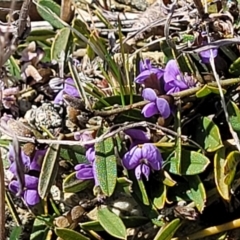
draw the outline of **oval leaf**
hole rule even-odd
[[[58,168],[58,162],[60,145],[56,144],[51,144],[49,147],[43,160],[43,162],[39,178],[38,191],[39,194],[42,199],[46,197],[49,191],[55,180],[57,174]]]
[[[64,240],[89,240],[91,239],[73,230],[64,228],[55,228],[55,232],[57,236]]]
[[[176,218],[178,219],[175,219],[161,228],[155,237],[154,240],[171,240],[171,239],[174,235],[178,228],[180,227],[181,223],[180,219]]]
[[[210,162],[208,158],[202,154],[194,151],[182,150],[182,158],[183,160],[181,166],[181,172],[179,173],[177,168],[178,164],[177,162],[178,160],[174,157],[171,158],[169,166],[169,170],[171,173],[183,175],[193,175],[198,174],[204,171],[209,164]]]
[[[49,229],[49,227],[47,226],[45,221],[49,221],[51,219],[48,217],[44,217],[43,220],[41,220],[37,218],[34,221],[31,235],[30,236],[30,240],[39,240],[46,239]]]
[[[229,120],[232,126],[233,130],[237,132],[239,138],[240,136],[240,112],[237,105],[233,102],[229,102],[227,106],[227,108],[229,115]]]
[[[236,171],[236,169],[240,159],[240,153],[237,151],[233,151],[229,153],[226,159],[224,166],[224,172],[225,176],[224,180],[225,184],[226,184],[230,186],[234,178]]]
[[[56,14],[59,18],[60,14],[60,7],[58,4],[51,0],[40,0],[36,2],[37,8],[37,10],[41,17],[48,22],[53,26],[57,28],[62,28],[65,26],[53,15]]]
[[[230,201],[230,190],[229,185],[224,182],[224,180],[226,176],[224,171],[225,159],[225,149],[226,148],[222,147],[215,153],[214,160],[214,175],[215,183],[217,187],[219,193],[222,197],[224,199],[227,201]]]
[[[206,194],[204,186],[199,177],[200,176],[195,175],[193,176],[187,176],[185,177],[188,181],[191,193],[191,195],[189,196],[193,201],[194,202],[196,207],[201,214],[204,209],[206,200]]]
[[[160,183],[159,181],[157,185],[156,183],[156,186],[152,188],[152,192],[153,202],[157,209],[162,209],[164,207],[166,199],[167,190],[166,185],[165,186],[162,182]]]
[[[201,117],[203,118],[199,118],[198,123],[196,130],[196,140],[205,150],[209,152],[213,152],[220,148],[222,145],[221,136],[219,130],[219,129],[215,123],[207,117]]]
[[[99,209],[97,213],[97,218],[101,225],[105,230],[107,232],[112,236],[121,239],[125,239],[127,234],[126,229],[122,221],[116,214],[112,213],[109,209],[105,207],[106,208]]]
[[[69,41],[70,32],[71,32],[69,28],[62,28],[56,35],[51,48],[51,59],[53,60],[57,60],[59,59],[62,52],[63,50],[65,54]]]
[[[117,159],[116,155],[114,151],[114,142],[112,138],[110,137],[100,142],[95,144],[95,151],[96,157],[95,155],[96,172],[97,178],[102,191],[106,196],[111,196],[114,191],[116,185],[117,179]],[[98,133],[98,137],[99,136],[103,133],[101,128]]]

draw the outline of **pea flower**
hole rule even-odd
[[[23,173],[27,173],[31,170],[40,171],[42,161],[46,152],[46,150],[36,150],[33,157],[31,157],[25,154],[21,148],[21,156],[24,167],[23,171],[25,172]],[[14,150],[12,145],[9,146],[8,158],[10,165],[9,170],[14,174],[16,174],[16,164],[15,159],[14,161],[15,155]]]
[[[147,118],[152,116],[156,114],[160,114],[162,117],[166,119],[167,118],[170,116],[171,112],[170,106],[166,99],[159,97],[158,98],[154,90],[150,88],[145,88],[142,93],[143,98],[146,100],[150,101],[150,103],[146,104],[142,110],[142,114]]]
[[[164,76],[164,80],[165,84],[164,88],[167,94],[177,92],[188,89],[195,86],[195,84],[194,79],[186,74],[183,76],[181,73],[176,60],[169,60],[167,64],[165,69]]]
[[[27,205],[32,206],[33,206],[40,202],[40,197],[37,190],[38,186],[38,180],[40,180],[36,177],[25,174],[24,176],[25,178],[25,189],[22,194],[22,196],[24,199]],[[16,194],[18,193],[19,187],[19,182],[16,180],[12,180],[9,185],[9,190]]]
[[[151,170],[160,170],[161,168],[162,162],[163,160],[160,152],[157,147],[150,143],[146,143],[141,146],[136,146],[134,147],[123,156],[122,162],[123,166],[128,170],[135,169],[135,175],[138,180],[142,179],[141,178],[142,173],[146,178],[148,180],[150,173]]]
[[[70,96],[79,98],[80,96],[78,90],[75,88],[73,79],[72,78],[68,78],[65,80],[64,87],[57,95],[54,100],[55,105],[56,104],[60,104],[63,100],[63,95],[65,94],[70,95]]]
[[[139,144],[141,144],[145,143],[150,142],[150,138],[147,133],[147,132],[144,131],[140,129],[135,129],[131,128],[133,129],[128,129],[124,131],[126,135],[127,134],[131,139],[131,142],[130,149],[135,146]]]
[[[211,52],[210,50],[205,50],[203,51],[202,51],[199,53],[202,63],[205,63],[206,64],[210,62]],[[218,53],[218,49],[216,48],[214,48],[213,50],[212,48],[213,58],[217,57]]]
[[[164,70],[158,68],[152,67],[151,62],[150,64],[150,59],[147,59],[143,61],[140,61],[140,74],[135,78],[135,82],[141,84],[145,83],[145,80],[152,78],[154,80],[158,80],[163,76]]]

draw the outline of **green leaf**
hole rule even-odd
[[[37,5],[37,10],[41,17],[52,25],[52,26],[60,29],[64,27],[64,25],[58,20],[57,19],[54,15],[54,14],[58,16],[58,17],[60,16],[60,12],[61,10],[59,5],[58,4],[51,0],[39,0],[36,5]]]
[[[189,196],[193,201],[194,202],[196,207],[201,214],[204,209],[206,200],[206,194],[204,186],[200,179],[198,175],[193,175],[195,176],[185,176],[185,177],[188,181],[191,193],[191,195]]]
[[[42,29],[38,29],[40,30],[35,30],[31,31],[28,37],[27,36],[27,41],[31,42],[32,41],[45,41],[46,39],[53,38],[55,37],[56,33],[54,30]]]
[[[126,229],[121,219],[116,214],[112,213],[109,209],[105,207],[98,210],[97,215],[98,220],[103,228],[106,229],[104,230],[110,234],[110,235],[119,239],[126,239],[127,234]]]
[[[69,192],[73,193],[80,192],[87,188],[92,182],[92,180],[80,180],[76,178],[76,174],[77,173],[73,172],[66,177],[63,182],[63,192]]]
[[[20,236],[22,232],[22,228],[19,226],[14,226],[11,232],[10,236],[10,240],[19,240],[20,238]]]
[[[127,229],[128,228],[132,228],[139,227],[149,222],[149,219],[145,217],[139,216],[129,216],[125,217],[126,216],[122,217],[121,218],[123,222]],[[90,221],[88,222],[80,223],[80,227],[85,230],[90,231],[90,230],[97,231],[104,231],[104,229],[101,225],[99,221]]]
[[[229,69],[229,73],[233,74],[235,76],[239,76],[240,74],[240,57],[238,58],[231,64]]]
[[[95,144],[95,157],[96,173],[99,184],[103,193],[107,196],[111,196],[113,193],[116,185],[117,179],[117,158],[114,149],[114,143],[113,138],[110,137],[100,142]],[[97,136],[99,137],[103,132],[102,128],[99,129]]]
[[[66,27],[67,28],[62,28],[56,35],[51,48],[51,59],[53,60],[57,60],[59,59],[62,52],[63,50],[65,54],[66,53],[70,35],[70,29]]]
[[[207,86],[209,85],[205,85],[196,93],[196,97],[201,98],[202,98],[212,93],[217,94],[219,95],[220,93],[219,94],[219,89],[217,87]],[[224,94],[226,93],[226,90],[224,89],[222,89]]]
[[[162,209],[164,207],[166,200],[167,190],[166,185],[163,184],[163,182],[156,182],[158,183],[154,186],[152,186],[152,193],[153,203],[156,207],[158,209]]]
[[[198,119],[198,122],[195,133],[196,135],[195,139],[197,143],[199,143],[206,151],[210,152],[214,152],[220,148],[221,148],[222,144],[221,136],[219,130],[219,129],[215,123],[207,117],[202,117]]]
[[[43,162],[39,178],[38,191],[39,194],[42,199],[46,197],[49,191],[55,180],[57,173],[58,169],[58,165],[59,153],[60,145],[56,144],[51,144],[48,149],[43,160]]]
[[[229,185],[230,186],[234,178],[236,171],[237,165],[239,164],[240,158],[240,153],[237,151],[233,151],[229,153],[226,159],[224,166],[224,172],[225,176],[224,180],[225,184]]]
[[[233,102],[231,100],[227,105],[227,110],[229,114],[229,120],[232,126],[233,130],[237,132],[239,138],[240,136],[240,112],[237,105]]]
[[[175,186],[177,182],[173,180],[169,174],[167,173],[169,172],[163,171],[163,174],[164,176],[162,181],[166,186],[171,187]]]
[[[49,228],[46,224],[46,222],[37,218],[35,218],[33,226],[32,232],[30,236],[30,240],[41,240],[46,239],[47,233],[48,235]],[[49,221],[49,217],[46,217],[46,221]]]
[[[177,219],[172,220],[171,222],[166,224],[166,225],[161,228],[155,237],[154,240],[171,240],[171,239],[174,235],[177,230],[181,225],[181,223],[180,219],[177,218]]]
[[[64,240],[89,240],[91,239],[81,234],[80,233],[70,229],[62,228],[55,228],[55,232],[57,236]]]
[[[222,197],[224,199],[227,201],[230,201],[230,189],[229,185],[224,182],[225,178],[226,178],[224,166],[225,166],[225,157],[226,159],[225,152],[225,148],[223,147],[216,151],[214,158],[214,177],[216,186],[219,193]]]
[[[166,169],[167,168],[169,167],[169,171],[174,174],[183,175],[193,175],[198,174],[204,171],[209,164],[210,162],[208,158],[202,154],[194,151],[182,150],[182,159],[183,159],[181,168],[181,172],[179,173],[177,169],[178,164],[177,161],[179,161],[175,158],[173,156],[170,160],[170,164],[166,165]]]

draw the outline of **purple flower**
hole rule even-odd
[[[64,87],[63,90],[60,91],[55,98],[54,101],[55,104],[60,104],[63,100],[63,94],[65,94],[70,95],[70,96],[79,98],[80,96],[78,90],[75,88],[73,79],[71,78],[67,78],[65,81]]]
[[[161,114],[162,117],[166,119],[167,118],[170,116],[171,112],[171,110],[168,102],[164,98],[158,97],[157,96],[154,90],[150,88],[145,88],[142,93],[143,98],[146,100],[150,101],[150,103],[146,104],[142,110],[142,114],[143,113],[145,117],[150,117],[156,114]]]
[[[152,77],[154,80],[158,80],[163,76],[164,70],[153,67],[152,66],[149,59],[144,60],[146,61],[140,61],[140,74],[136,77],[135,82],[141,84],[145,83],[145,79],[146,80]]]
[[[150,139],[146,132],[142,130],[138,129],[128,129],[124,131],[126,135],[127,134],[131,139],[131,144],[130,149],[135,146],[139,144],[141,144],[145,143],[150,142]]]
[[[81,180],[94,179],[95,181],[95,186],[97,186],[99,185],[98,180],[96,174],[95,157],[95,153],[94,146],[91,146],[86,152],[86,157],[89,162],[89,164],[80,164],[76,165],[74,169],[75,169],[76,173],[76,178]]]
[[[34,156],[31,158],[24,153],[21,148],[21,156],[24,167],[24,173],[26,173],[30,171],[31,170],[40,171],[42,161],[46,152],[46,150],[36,150]],[[12,145],[9,146],[8,158],[10,165],[9,170],[14,174],[16,174],[16,170],[15,153]]]
[[[211,52],[210,50],[204,50],[205,51],[201,51],[199,54],[201,58],[201,61],[206,64],[210,62]],[[219,49],[215,48],[213,50],[212,48],[213,58],[215,58],[218,54],[218,50]]]
[[[167,94],[168,94],[185,90],[196,85],[192,77],[187,75],[183,76],[181,73],[176,60],[169,60],[167,64],[165,69],[164,76],[164,80],[165,84],[164,88]]]
[[[40,202],[40,197],[37,190],[38,184],[38,178],[36,177],[25,174],[25,187],[22,196],[27,204],[27,205],[31,206],[35,205]],[[16,180],[14,180],[10,182],[9,186],[9,190],[13,192],[14,193],[18,193],[19,187],[19,182]]]
[[[81,132],[75,132],[74,135],[74,139],[78,141],[84,142],[89,141],[94,139],[93,135],[94,131],[93,131],[88,130],[86,131],[79,133]],[[85,145],[86,148],[92,147],[94,145],[92,144],[88,144],[90,145]]]
[[[135,175],[138,180],[141,179],[141,175],[143,174],[146,178],[148,180],[150,173],[151,170],[160,170],[161,168],[162,162],[163,160],[160,152],[157,147],[150,143],[146,143],[141,146],[142,147],[136,146],[134,147],[124,155],[122,162],[123,166],[127,169],[130,170],[135,168]]]

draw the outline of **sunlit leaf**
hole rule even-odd
[[[226,177],[224,168],[226,160],[225,159],[226,157],[225,152],[225,148],[223,147],[216,151],[214,158],[214,175],[215,183],[217,187],[219,193],[222,197],[224,199],[227,201],[230,201],[230,187],[227,183],[226,185],[225,181],[224,181]]]
[[[113,138],[110,137],[100,142],[95,144],[95,150],[96,158],[95,156],[96,171],[97,177],[102,191],[106,196],[110,196],[112,195],[116,185],[117,179],[117,157],[114,151],[114,143]],[[104,133],[103,132],[102,127],[98,132],[97,136],[99,136]]]
[[[64,240],[89,240],[91,239],[78,232],[70,229],[64,228],[55,228],[55,232],[57,236]]]
[[[221,136],[219,130],[219,129],[215,123],[207,117],[202,117],[198,119],[198,123],[196,127],[195,133],[196,137],[195,137],[197,142],[207,151],[209,152],[213,152],[220,148],[222,145]]]
[[[22,232],[22,227],[18,226],[14,226],[11,232],[10,236],[10,240],[16,240],[20,239],[20,236]]]
[[[55,14],[58,16],[60,16],[60,7],[58,4],[51,0],[39,0],[37,3],[37,10],[41,17],[48,22],[53,26],[57,28],[62,28],[65,26],[53,15]]]
[[[56,60],[60,59],[60,58],[62,51],[65,53],[67,52],[67,48],[69,41],[70,33],[70,29],[66,27],[64,28],[62,28],[56,35],[53,41],[53,43],[51,49],[51,58],[52,60]]]
[[[110,234],[110,235],[119,239],[126,239],[127,231],[126,233],[126,228],[121,219],[117,215],[113,213],[106,207],[98,210],[97,215],[98,220],[103,228],[106,229],[104,230]]]
[[[171,239],[174,235],[177,230],[181,225],[181,220],[177,218],[177,219],[172,220],[171,222],[166,224],[166,225],[161,228],[155,237],[154,240],[171,240]]]
[[[166,186],[171,187],[175,186],[177,182],[172,179],[170,175],[169,175],[167,171],[163,171],[164,176],[163,181],[163,182]]]
[[[167,169],[169,166],[169,171],[172,173],[180,175],[193,175],[198,174],[204,171],[209,164],[210,162],[208,158],[202,154],[194,151],[182,150],[182,159],[184,159],[184,161],[182,161],[181,170],[180,174],[177,167],[178,165],[177,161],[179,160],[174,157],[171,158],[169,165],[166,166]]]
[[[224,172],[225,176],[224,180],[225,184],[226,184],[230,186],[234,178],[236,171],[237,165],[239,164],[240,160],[240,153],[237,151],[233,151],[229,153],[226,159],[224,166]]]
[[[58,166],[58,161],[60,145],[56,144],[51,144],[48,148],[48,149],[43,160],[42,166],[39,178],[38,191],[39,194],[42,199],[46,197],[49,191],[55,180],[57,174]]]
[[[229,120],[232,126],[233,130],[237,132],[239,138],[240,136],[240,109],[239,111],[238,107],[234,102],[230,101],[227,105],[227,108],[229,116]]]
[[[216,87],[208,86],[209,85],[205,85],[196,93],[196,97],[201,98],[202,98],[212,93],[216,94],[220,94],[219,91],[220,90]],[[226,93],[226,90],[224,89],[222,89],[224,94]]]
[[[162,209],[164,206],[166,201],[166,197],[167,191],[166,185],[163,184],[163,182],[156,182],[158,183],[154,186],[152,186],[152,193],[153,203],[156,207],[158,209]]]
[[[198,175],[193,175],[195,176],[185,176],[185,177],[188,181],[191,193],[190,199],[191,198],[195,204],[196,207],[201,214],[204,209],[206,200],[206,194],[204,186],[201,180]]]

